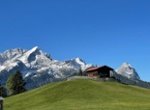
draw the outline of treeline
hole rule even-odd
[[[9,76],[5,85],[0,85],[0,96],[6,97],[9,96],[18,94],[26,91],[25,87],[26,83],[23,79],[22,74],[18,71],[16,71],[16,72],[12,74]]]

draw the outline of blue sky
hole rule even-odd
[[[0,53],[7,49],[16,48],[22,48],[29,49],[35,46],[39,46],[43,50],[51,54],[54,59],[64,60],[74,58],[78,56],[85,60],[89,63],[98,64],[106,64],[116,68],[124,62],[128,62],[134,66],[142,79],[150,82],[150,15],[150,0],[0,0]]]

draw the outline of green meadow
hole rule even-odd
[[[66,81],[54,83],[49,84],[39,88],[11,97],[5,99],[4,104],[4,110],[150,110],[150,90],[133,86],[126,85],[117,83],[118,82],[104,82],[89,80],[73,80],[71,81]]]

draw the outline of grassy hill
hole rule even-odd
[[[142,88],[131,86],[121,84],[114,82],[101,82],[89,80],[73,80],[71,81],[67,81],[56,83],[52,83],[37,89],[18,95],[10,97],[5,99],[4,110],[150,110],[150,90]]]

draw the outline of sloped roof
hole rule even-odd
[[[97,67],[91,67],[87,69],[86,68],[86,72],[98,71],[98,70],[103,68],[107,68],[111,70],[114,70],[110,67],[105,65]]]
[[[91,67],[86,70],[87,71],[95,71],[99,69],[101,67]]]

